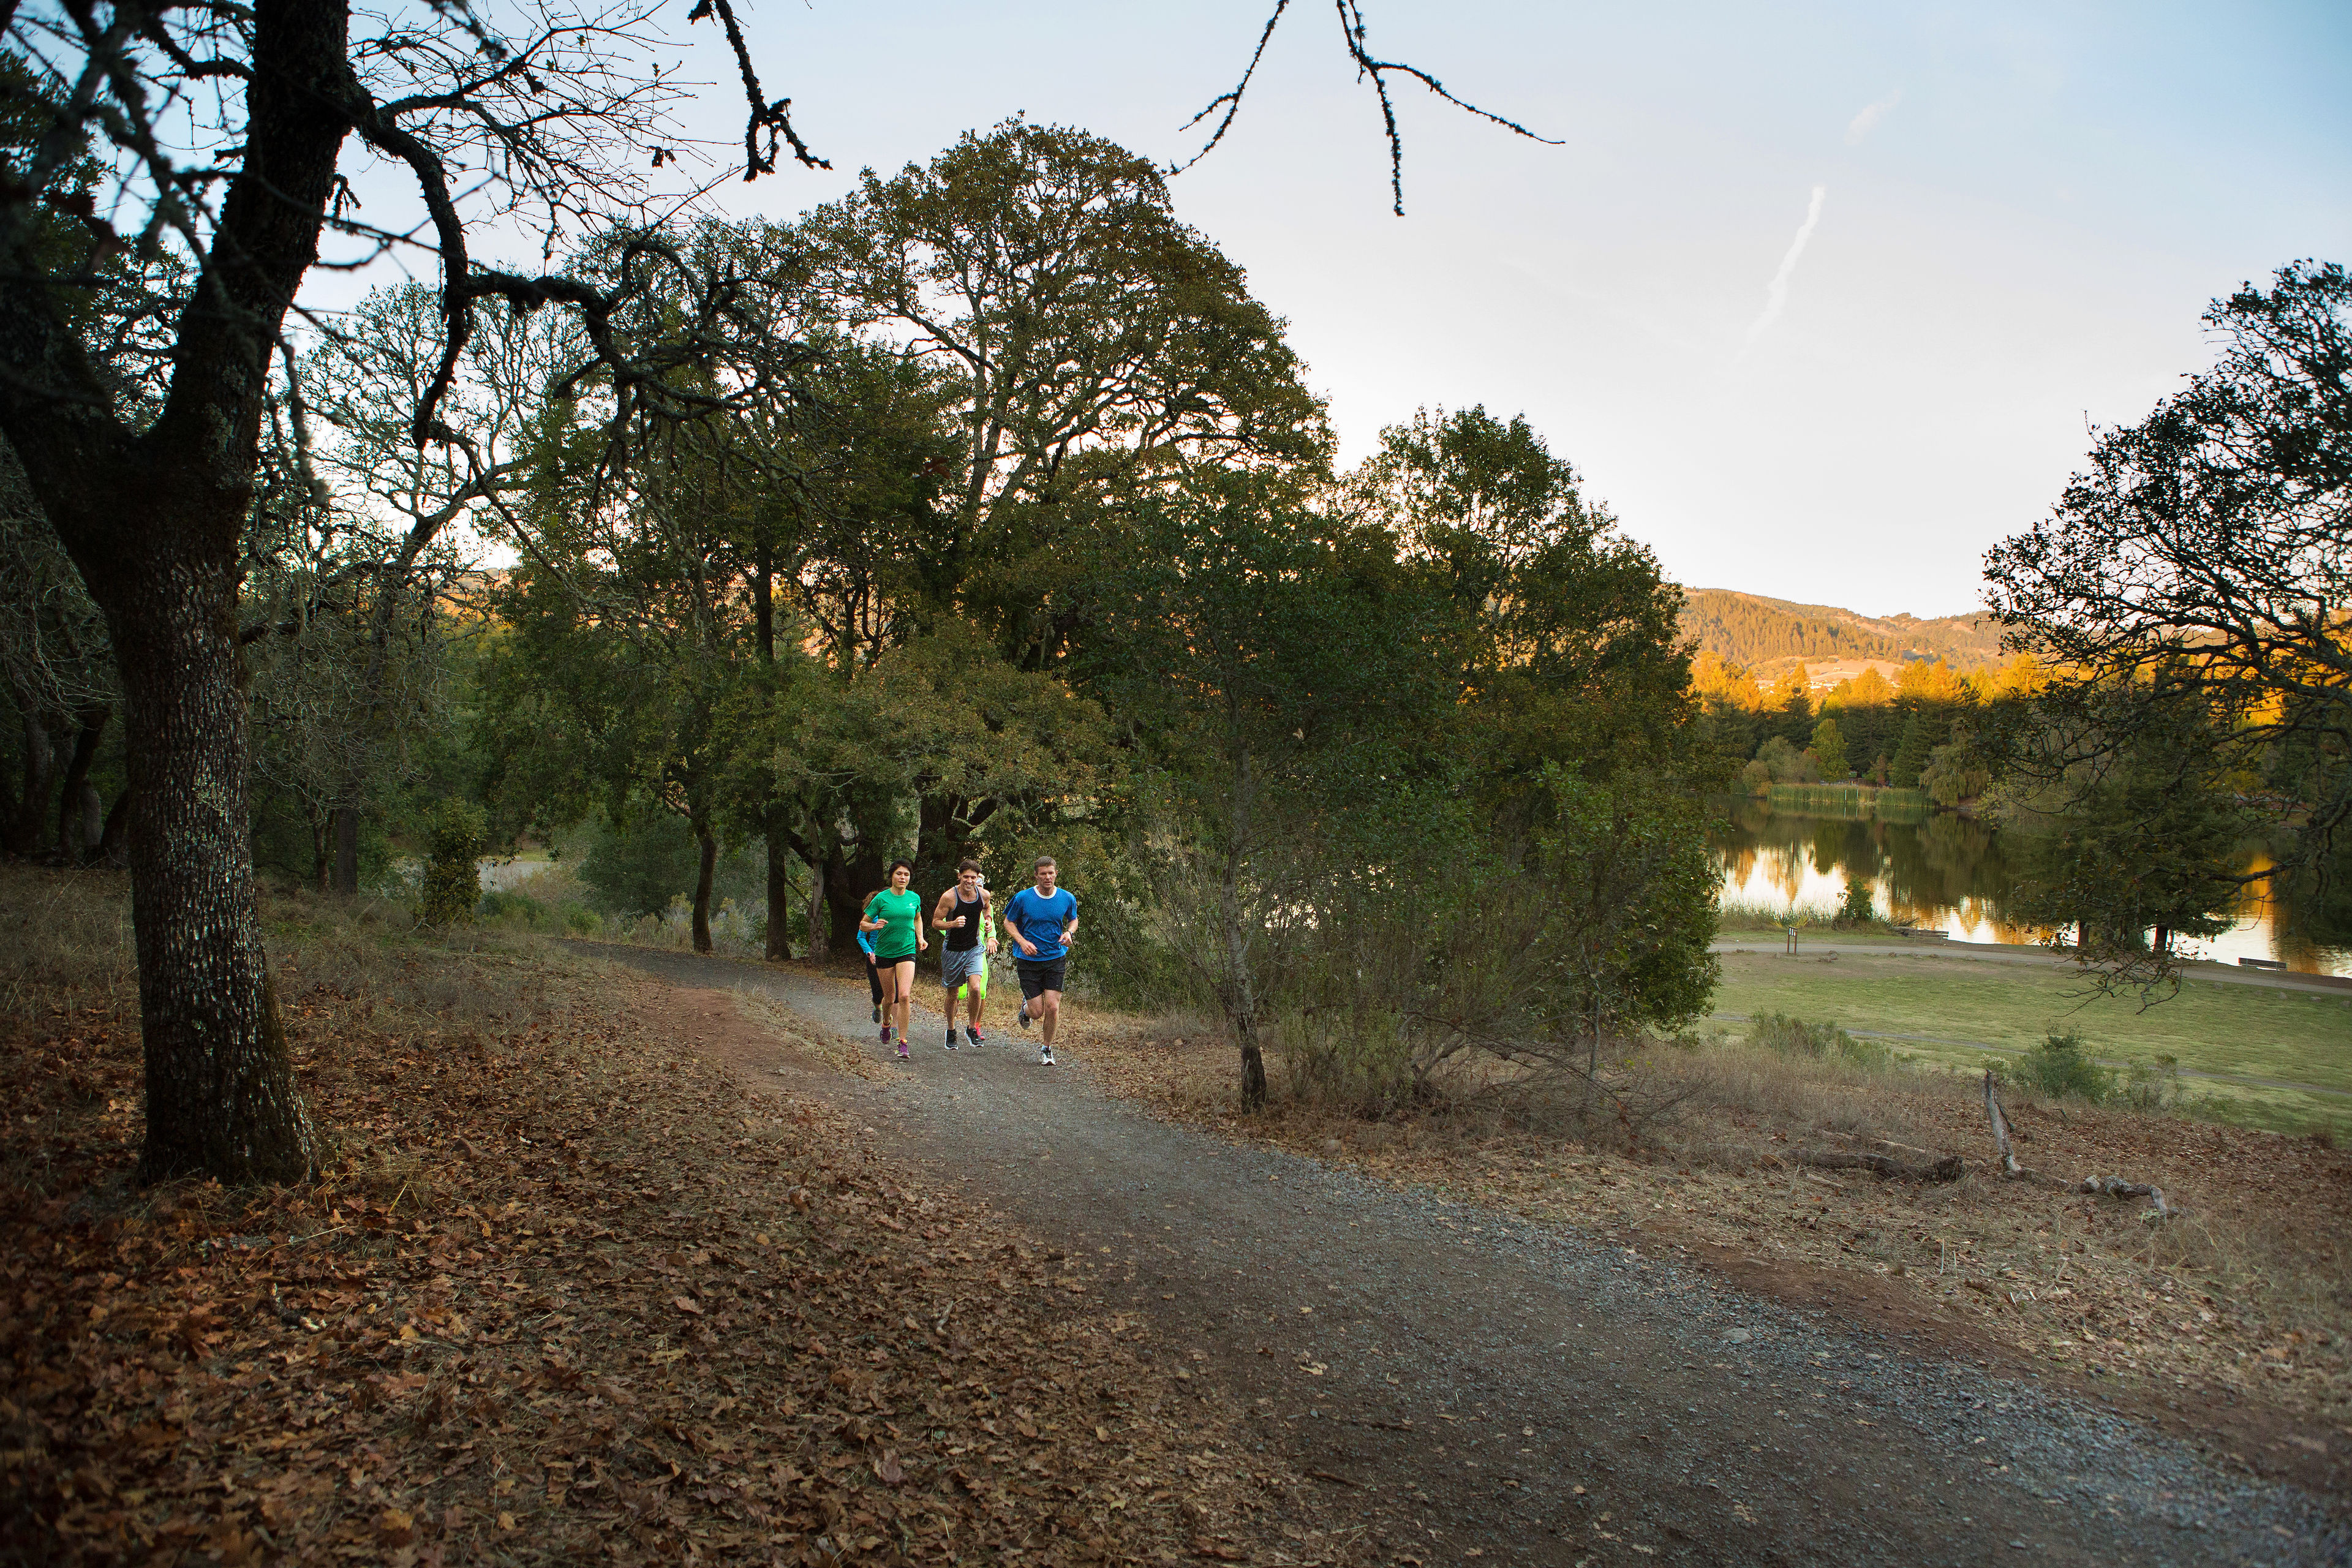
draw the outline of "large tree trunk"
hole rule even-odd
[[[58,795],[57,840],[59,856],[68,864],[79,863],[84,847],[75,821],[84,809],[83,796],[95,755],[110,717],[110,710],[102,706],[84,717],[78,729],[75,744]]]
[[[829,945],[834,951],[845,951],[855,945],[858,922],[867,898],[885,885],[884,858],[880,852],[862,849],[853,858],[833,848],[826,868],[825,879],[830,926]]]
[[[1241,879],[1243,853],[1253,843],[1255,778],[1250,753],[1244,746],[1236,754],[1229,799],[1233,837],[1224,853],[1218,895],[1219,932],[1226,950],[1226,977],[1223,999],[1242,1058],[1241,1098],[1244,1110],[1255,1113],[1266,1104],[1267,1084],[1257,1026],[1259,1010],[1250,964],[1250,932],[1246,928]]]
[[[808,943],[808,957],[820,962],[829,956],[830,947],[825,914],[827,907],[824,879],[819,867],[804,858],[803,863],[810,870],[810,885],[804,922]]]
[[[764,956],[768,961],[782,962],[790,960],[789,922],[792,897],[790,868],[793,853],[782,831],[772,830],[766,837],[766,937]]]
[[[95,843],[94,860],[116,868],[127,868],[130,829],[130,811],[134,793],[127,786],[108,811]]]
[[[94,858],[102,842],[106,814],[103,799],[95,786],[85,780],[80,790],[80,821],[76,850],[76,864],[86,863]]]
[[[792,857],[788,813],[772,808],[766,823],[766,922],[765,960],[779,962],[790,960],[789,915],[791,898],[790,860]],[[772,670],[774,661],[773,571],[772,536],[763,518],[756,534],[752,581],[756,648],[762,665]],[[813,948],[820,942],[813,904],[809,930]]]
[[[355,895],[357,891],[359,811],[356,807],[346,805],[332,812],[332,862],[329,884],[330,890],[345,895]]]
[[[126,694],[126,737],[136,828],[130,844],[146,1073],[146,1140],[139,1172],[145,1182],[199,1173],[233,1184],[305,1178],[316,1165],[316,1138],[294,1079],[265,957],[249,856],[248,730],[235,622],[221,607],[234,604],[234,557],[212,571],[183,564],[92,587],[107,615]]]
[[[1267,1100],[1268,1089],[1262,1050],[1255,1028],[1254,1020],[1242,1025],[1240,1045],[1242,1067],[1241,1098],[1244,1110],[1255,1112],[1263,1109]]]
[[[47,808],[55,772],[54,744],[39,716],[28,708],[23,720],[23,786],[21,795],[7,820],[0,823],[0,850],[23,858],[38,852],[42,843]]]
[[[216,233],[174,328],[170,386],[153,423],[137,431],[119,415],[116,394],[26,237],[21,207],[0,209],[0,423],[37,498],[105,616],[122,681],[134,824],[131,853],[145,1060],[146,1141],[139,1172],[147,1180],[198,1172],[229,1183],[299,1179],[315,1166],[315,1137],[295,1085],[266,963],[254,898],[247,797],[248,732],[236,631],[242,534],[252,504],[268,361],[286,311],[311,262],[350,118],[339,91],[351,80],[346,8],[266,0],[254,7],[245,149],[221,200]]]
[[[328,892],[333,889],[333,846],[338,813],[330,810],[321,815],[307,798],[304,803],[306,823],[311,832],[313,855],[312,880],[320,891]]]
[[[697,822],[694,826],[699,850],[698,878],[692,909],[692,936],[694,950],[700,954],[712,952],[709,915],[718,849],[715,838],[706,823]]]

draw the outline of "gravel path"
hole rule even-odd
[[[1102,1093],[1068,1049],[1059,1069],[1038,1067],[1032,1038],[1004,1026],[982,1051],[942,1052],[936,1014],[918,1013],[915,1060],[874,1083],[838,1075],[813,1081],[918,1161],[987,1199],[1040,1238],[1085,1259],[1101,1300],[1139,1311],[1194,1372],[1222,1380],[1256,1410],[1256,1439],[1328,1490],[1326,1510],[1357,1520],[1381,1549],[1367,1561],[1606,1563],[2352,1563],[2352,1523],[2300,1490],[2224,1474],[2176,1439],[2034,1385],[1905,1349],[1905,1336],[1873,1337],[1817,1313],[1745,1294],[1696,1269],[1562,1227],[1533,1226],[1419,1192],[1397,1193],[1295,1156],[1161,1123]],[[882,1058],[862,994],[797,972],[601,944],[585,950],[692,988],[755,988]]]
[[[2021,965],[2075,972],[2074,961],[2042,948],[1930,941],[1890,945],[1867,942],[1801,940],[1797,956],[1814,957],[1829,954],[1939,959],[1954,962]],[[2352,990],[2352,977],[2258,969],[2205,961],[2185,961],[2179,966],[2185,978],[2262,988],[2340,994]],[[1709,946],[1712,952],[1781,955],[1788,952],[1784,938],[1717,940]]]

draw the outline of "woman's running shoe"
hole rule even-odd
[[[893,1026],[885,1025],[881,1026],[879,1037],[882,1044],[887,1045],[893,1042]]]
[[[872,1009],[872,1022],[877,1025],[881,1022],[882,1009],[879,1003],[875,1003]]]

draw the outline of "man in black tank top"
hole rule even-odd
[[[979,862],[967,858],[959,863],[957,886],[941,894],[934,911],[933,926],[944,934],[942,948],[943,1014],[946,1019],[946,1049],[957,1048],[955,1018],[958,988],[964,985],[969,993],[967,1038],[975,1048],[985,1042],[981,1027],[984,1008],[987,954],[994,952],[997,943],[989,921],[990,897],[982,886]]]

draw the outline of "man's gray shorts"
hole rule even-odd
[[[986,954],[985,947],[976,944],[967,949],[943,948],[942,952],[942,984],[951,989],[961,985],[976,974],[984,973]]]

